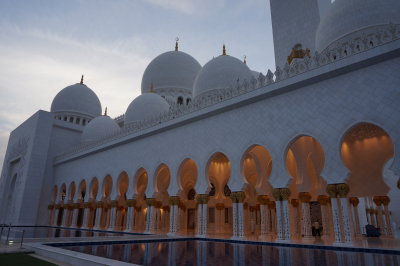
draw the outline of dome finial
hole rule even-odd
[[[175,51],[178,51],[179,49],[178,50],[179,46],[178,48],[179,37],[175,37],[177,38],[174,40],[176,40],[175,47]]]
[[[226,47],[224,43],[223,46],[223,50],[222,55],[227,55],[226,52]]]
[[[243,63],[246,64],[247,64],[247,57],[245,54],[243,57]]]
[[[107,116],[107,107],[105,107],[104,117],[105,116]]]
[[[80,84],[83,84],[84,75],[82,74],[80,82]]]

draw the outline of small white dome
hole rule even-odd
[[[316,33],[316,49],[321,52],[334,42],[344,37],[349,34],[374,26],[384,25],[389,23],[398,24],[400,23],[400,0],[337,0],[332,3],[322,18]]]
[[[201,68],[201,66],[198,61],[188,54],[180,51],[169,51],[158,56],[150,62],[143,75],[141,87],[142,94],[150,91],[153,87],[154,90],[167,88],[176,89],[183,89],[187,90],[191,93],[193,88],[193,84],[196,77]]]
[[[138,122],[149,119],[160,114],[168,111],[170,107],[166,100],[157,94],[153,93],[144,93],[133,100],[128,107],[125,116],[124,124],[126,125],[132,123]]]
[[[98,116],[89,122],[85,127],[81,136],[81,141],[84,142],[88,142],[100,140],[106,138],[106,137],[119,132],[120,128],[116,122],[116,121],[112,119],[108,116]]]
[[[101,104],[96,94],[89,88],[85,84],[78,83],[67,87],[60,91],[55,97],[51,105],[51,112],[58,113],[62,113],[64,112],[71,113],[69,112],[82,114],[91,118],[101,115]]]
[[[203,93],[211,91],[217,89],[222,89],[227,88],[232,85],[236,83],[237,81],[242,82],[245,80],[250,81],[253,76],[251,71],[245,63],[238,59],[228,55],[221,55],[211,60],[206,64],[204,66],[199,73],[195,81],[193,93],[193,96],[196,97]]]

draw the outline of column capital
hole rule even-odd
[[[358,206],[359,203],[359,199],[356,197],[350,197],[349,200],[353,207],[354,205],[354,207]]]
[[[155,198],[146,198],[146,202],[148,206],[154,206],[155,202],[156,202]]]
[[[96,201],[96,208],[102,208],[103,206],[103,202],[102,201],[98,201],[97,203]]]
[[[135,207],[136,205],[136,199],[130,199],[128,200],[127,201],[127,206],[130,207]]]
[[[349,191],[349,186],[345,183],[340,183],[338,184],[328,184],[326,190],[327,194],[328,193],[331,198],[345,198],[347,195]]]
[[[172,205],[178,205],[180,201],[180,197],[178,196],[170,196],[169,199],[169,204]]]
[[[288,188],[274,188],[272,193],[274,197],[277,201],[286,201],[290,197],[291,193],[290,189]]]
[[[236,196],[236,199],[237,203],[243,203],[245,199],[245,192],[241,191],[236,191],[238,192],[234,192]]]
[[[113,208],[117,207],[118,203],[116,200],[112,200],[114,201],[111,201],[111,208]]]
[[[291,203],[293,207],[297,208],[299,205],[299,200],[297,199],[291,199],[290,203]]]
[[[207,194],[197,194],[196,199],[198,202],[198,204],[207,204],[209,199],[209,195]]]
[[[269,199],[270,198],[266,195],[259,195],[257,198],[258,202],[262,205],[268,205]]]
[[[309,192],[300,192],[299,194],[299,198],[302,203],[308,203],[310,202],[312,197],[311,196]]]
[[[329,196],[323,195],[319,195],[317,200],[319,200],[317,201],[321,204],[319,205],[326,205],[328,204],[330,199]]]

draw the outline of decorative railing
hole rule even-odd
[[[174,119],[197,111],[219,103],[270,85],[275,83],[326,65],[347,57],[366,51],[398,39],[400,39],[400,25],[391,24],[379,27],[373,32],[369,29],[352,34],[352,36],[346,36],[342,39],[332,44],[321,53],[315,52],[313,56],[302,59],[294,59],[291,64],[286,63],[282,68],[278,66],[273,73],[270,69],[265,76],[260,73],[259,77],[249,80],[239,81],[233,86],[226,88],[204,93],[198,96],[191,102],[187,105],[173,104],[169,111],[150,118],[150,119],[129,125],[125,125],[119,132],[111,134],[98,141],[87,143],[83,143],[74,147],[70,151],[55,158],[55,162],[67,159],[73,155],[110,142],[131,134],[139,132]],[[118,122],[124,119],[124,114],[114,119]]]

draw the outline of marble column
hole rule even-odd
[[[230,197],[232,201],[232,234],[232,238],[237,238],[238,236],[238,223],[236,222],[238,215],[238,207],[236,201],[236,196],[233,192],[232,194],[231,192]]]
[[[125,232],[130,232],[132,229],[132,220],[133,216],[134,208],[133,206],[128,206],[127,208],[126,221]]]
[[[148,208],[147,206],[146,221],[146,227],[145,232],[148,233],[153,233],[154,229],[154,222],[155,224],[154,218],[155,220],[154,211],[155,211],[154,209],[155,199],[153,198],[147,198],[146,201]]]
[[[197,232],[197,236],[202,237],[206,236],[207,232],[207,205],[209,197],[208,194],[198,194],[196,198],[196,199],[198,203],[198,207],[197,214],[198,212]]]
[[[69,225],[69,217],[70,215],[73,210],[74,209],[71,209],[67,204],[65,209],[64,207],[64,211],[61,223],[61,226],[66,227],[70,226]],[[58,214],[56,217],[57,220],[58,216]]]
[[[79,213],[79,207],[75,207],[72,212],[72,221],[70,227],[76,228],[78,227],[77,224]]]
[[[240,239],[244,238],[245,233],[244,232],[244,208],[243,203],[245,198],[245,194],[242,190],[237,192],[232,192],[230,195],[232,202],[233,215],[232,220],[233,226],[232,238],[236,239]]]
[[[241,239],[243,239],[245,234],[244,233],[244,208],[243,203],[245,199],[245,193],[242,191],[237,191],[239,192],[235,192],[236,196],[237,206],[237,220],[236,218],[237,226],[237,237]]]
[[[207,202],[208,204],[209,197],[206,193],[204,196],[203,194],[203,204],[202,213],[203,211],[202,220],[202,233],[205,238],[207,236],[208,222],[208,207]]]
[[[273,195],[276,200],[276,215],[277,221],[278,241],[289,241],[291,240],[290,231],[290,225],[288,205],[288,200],[291,193],[289,189],[290,188],[274,188],[273,191]]]
[[[297,199],[291,199],[290,203],[291,203],[292,208],[293,220],[293,224],[294,228],[292,228],[294,238],[299,239],[301,238],[301,224],[302,226],[301,219],[301,214],[299,206],[300,206],[300,201]]]
[[[309,192],[300,192],[299,195],[300,202],[301,216],[301,234],[303,241],[313,241],[314,239],[312,235],[312,227],[311,223],[310,206],[311,196]]]
[[[269,236],[270,226],[269,228],[270,213],[268,207],[269,199],[267,195],[261,195],[257,198],[260,205],[261,227],[259,239],[262,240],[270,240]]]
[[[389,238],[393,238],[393,230],[391,222],[390,213],[388,206],[390,202],[390,198],[387,196],[382,196],[381,199],[382,203],[384,207],[385,223],[386,232],[386,236]]]
[[[332,210],[334,226],[335,240],[336,243],[347,243],[352,241],[352,233],[349,216],[350,214],[348,206],[349,205],[347,197],[349,190],[348,184],[341,183],[339,184],[329,184],[327,187],[327,191],[332,199],[331,204],[332,202]]]
[[[90,210],[91,209],[86,206],[88,204],[84,204],[85,208],[84,206],[82,216],[82,221],[81,228],[86,229],[84,228],[88,228],[88,222]]]
[[[373,199],[374,202],[377,207],[377,226],[380,230],[381,235],[384,236],[386,235],[385,227],[383,219],[383,215],[382,204],[381,196],[375,196]]]
[[[101,225],[101,216],[103,208],[102,210],[101,205],[101,203],[96,205],[96,209],[95,209],[96,211],[94,219],[94,227],[92,228],[96,229],[100,229]]]
[[[176,235],[177,231],[177,226],[179,218],[178,205],[180,200],[178,196],[170,196],[169,202],[170,204],[170,210],[169,217],[170,215],[169,231],[169,235]]]
[[[359,199],[356,197],[351,197],[349,200],[351,204],[351,213],[353,218],[354,224],[354,234],[355,238],[360,238],[362,237],[361,230],[359,215],[358,210]]]
[[[270,214],[270,218],[271,219],[267,220],[269,230],[269,234],[271,238],[276,238],[277,236],[277,228],[276,209],[276,202],[274,201],[270,201],[268,204],[268,209]]]
[[[329,211],[329,205],[330,199],[328,196],[324,195],[320,195],[319,197],[318,195],[318,203],[319,201],[321,207],[322,229],[322,238],[325,240],[329,240],[331,237],[331,222]]]
[[[113,201],[108,212],[109,214],[109,222],[107,230],[113,231],[114,230],[115,230],[116,221],[116,217],[117,207],[115,203]]]

